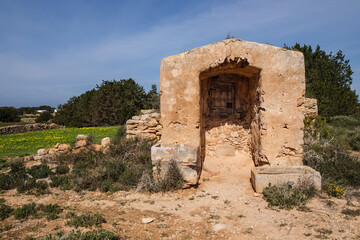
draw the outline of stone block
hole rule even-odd
[[[286,184],[295,185],[301,182],[308,182],[314,185],[317,190],[321,190],[321,178],[320,173],[311,168],[307,166],[291,166],[287,167],[256,167],[252,169],[251,174],[251,182],[254,189],[257,193],[262,193],[263,189],[269,185],[269,184],[274,185],[279,185]]]
[[[102,148],[108,148],[106,147],[110,146],[111,141],[109,137],[105,137],[107,138],[103,138],[101,141],[101,144]]]
[[[79,134],[78,136],[77,134],[76,141],[78,141],[82,140],[89,141],[91,140],[90,136],[81,134]]]

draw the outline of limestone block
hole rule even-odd
[[[191,168],[187,167],[184,167],[181,172],[183,176],[185,182],[189,185],[193,185],[197,184],[198,178],[198,176],[197,171]]]
[[[313,184],[317,190],[321,190],[321,178],[320,173],[311,168],[307,166],[290,166],[288,167],[256,167],[252,169],[251,174],[251,182],[254,188],[257,193],[261,193],[265,187],[267,187],[269,184],[274,185],[279,185],[286,184],[295,185],[302,182],[305,182],[309,184]]]
[[[66,152],[66,153],[70,151],[71,150],[71,146],[68,144],[59,144],[58,146],[58,150],[62,152]]]
[[[111,142],[111,139],[109,137],[105,137],[107,138],[103,138],[101,141],[101,144],[102,148],[105,148],[109,146]]]
[[[151,119],[151,120],[147,122],[147,126],[151,127],[155,127],[159,124],[157,120],[153,119]]]
[[[85,140],[78,140],[74,145],[74,147],[75,149],[87,146],[88,145],[90,144]]]
[[[94,144],[92,145],[94,149],[94,150],[98,152],[101,151],[102,151],[102,145],[98,144]]]
[[[41,156],[46,155],[48,153],[48,149],[39,149],[37,152],[38,155]]]
[[[77,135],[76,140],[77,141],[83,140],[87,141],[91,141],[91,140],[90,136],[86,135],[81,134]]]

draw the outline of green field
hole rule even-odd
[[[45,148],[49,148],[53,147],[57,143],[62,143],[71,144],[75,143],[75,139],[78,134],[92,135],[94,143],[100,144],[102,138],[107,137],[114,139],[117,132],[118,126],[113,126],[111,127],[98,127],[76,128],[66,128],[37,131],[16,134],[0,135],[0,158],[31,155],[36,153],[38,149]]]

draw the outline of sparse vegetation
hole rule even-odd
[[[360,209],[353,210],[351,209],[346,209],[342,210],[342,213],[346,215],[356,217],[356,216],[360,216]]]
[[[270,185],[263,190],[264,197],[270,206],[276,206],[282,209],[291,209],[295,207],[300,207],[305,205],[311,198],[315,196],[316,190],[313,185],[303,182],[294,187],[287,185],[276,186],[274,185]]]
[[[28,203],[30,204],[26,204],[21,207],[17,208],[14,212],[15,219],[26,219],[31,216],[35,216],[37,214],[36,203]]]
[[[79,216],[75,215],[71,217],[71,218],[66,224],[70,226],[72,226],[76,228],[81,227],[90,227],[94,226],[99,227],[101,226],[101,224],[106,222],[105,218],[100,214],[95,214],[87,213]]]
[[[0,221],[1,221],[9,217],[13,211],[13,209],[9,206],[5,204],[5,200],[4,198],[0,198]]]
[[[73,230],[66,234],[62,232],[61,232],[54,234],[55,235],[50,234],[44,237],[36,238],[31,238],[30,240],[82,240],[118,240],[119,238],[112,232],[102,229],[97,229],[99,230],[95,230],[87,232],[82,232],[79,230],[75,231]]]
[[[335,183],[344,187],[348,186],[355,187],[360,186],[360,175],[358,174],[360,171],[360,161],[345,148],[343,143],[345,140],[338,139],[337,136],[332,133],[327,134],[323,129],[328,129],[326,122],[316,123],[319,119],[315,119],[307,125],[307,130],[305,133],[304,158],[303,157],[304,164],[313,168],[321,173],[324,188],[328,189],[330,183]]]

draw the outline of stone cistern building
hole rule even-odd
[[[166,169],[167,164],[173,159],[180,165],[188,185],[193,185],[197,183],[201,174],[204,162],[208,156],[215,156],[220,159],[229,156],[235,156],[240,152],[248,152],[252,157],[254,166],[287,166],[302,165],[303,126],[305,94],[305,74],[304,59],[302,53],[268,45],[234,39],[225,40],[162,59],[160,72],[161,130],[161,141],[152,147],[152,160],[154,165]]]

